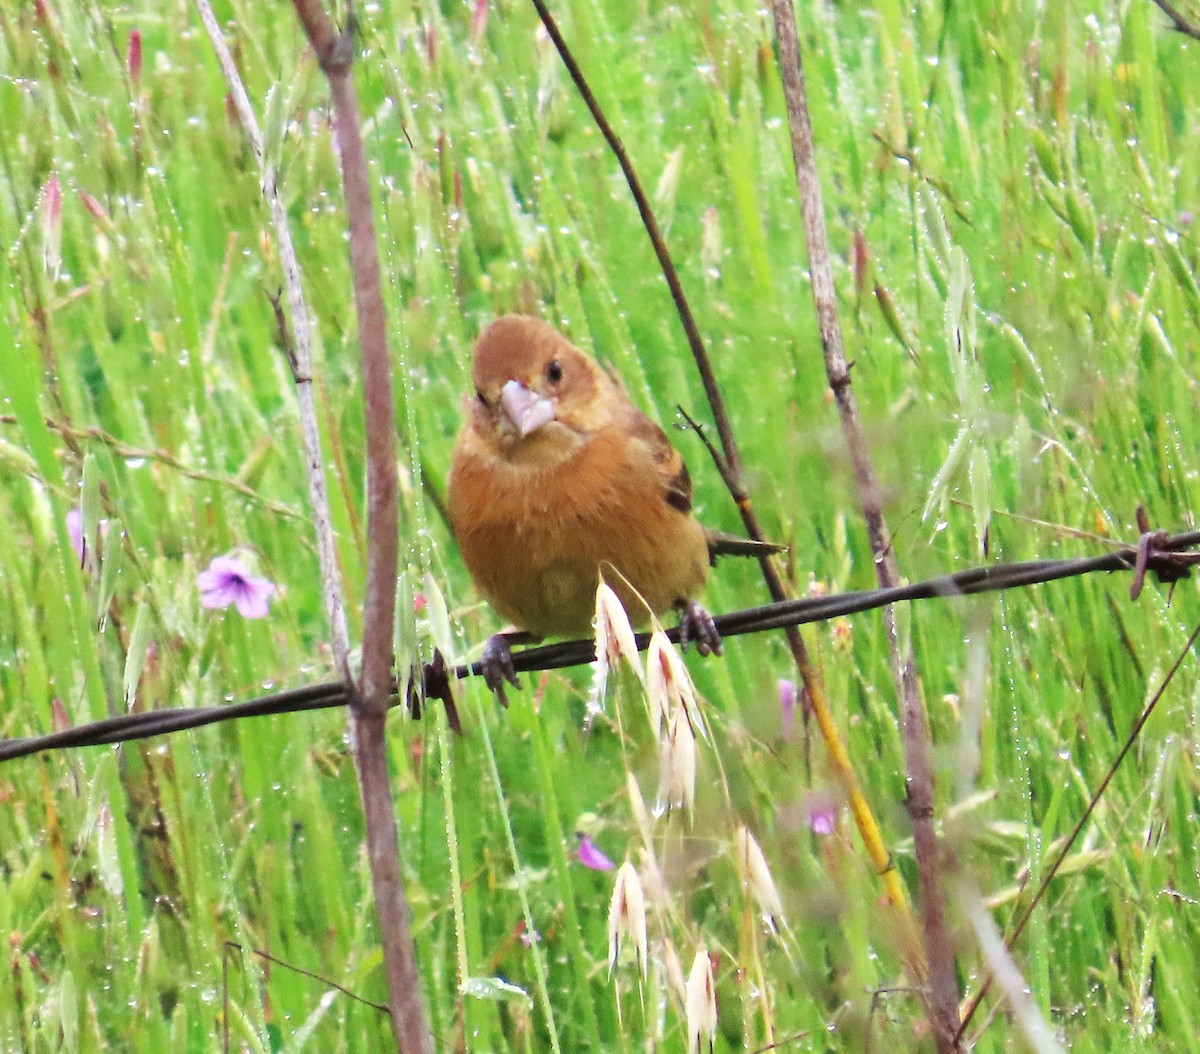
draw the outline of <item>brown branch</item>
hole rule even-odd
[[[950,184],[947,180],[933,176],[926,172],[916,152],[893,143],[878,131],[872,131],[871,136],[896,159],[905,163],[915,175],[946,201],[959,219],[968,226],[973,226],[970,216],[958,201]]]
[[[738,506],[746,499],[742,478],[742,465],[732,428],[711,363],[679,277],[645,191],[621,141],[606,118],[544,0],[532,0],[544,25],[579,93],[589,110],[596,125],[618,161],[658,260],[695,360],[720,439],[724,457],[716,463],[726,485]],[[759,533],[755,540],[763,540]]]
[[[370,188],[353,75],[354,25],[337,34],[319,0],[294,0],[294,6],[330,86],[336,137],[344,188],[363,375],[368,497],[368,544],[361,683],[352,694],[351,721],[366,826],[370,867],[388,980],[392,1027],[397,1049],[408,1054],[432,1054],[431,1037],[422,1002],[420,981],[399,854],[398,835],[387,764],[386,719],[390,696],[398,552],[398,489],[395,446],[395,409]]]
[[[194,0],[224,76],[242,129],[259,165],[260,185],[269,211],[293,323],[290,332],[278,297],[271,298],[283,347],[294,377],[313,525],[322,580],[322,594],[334,657],[343,678],[350,679],[349,642],[343,585],[338,564],[324,470],[324,463],[312,381],[312,321],[304,294],[299,264],[286,210],[278,190],[276,165],[266,157],[259,125],[241,76],[208,0]]]
[[[834,285],[794,10],[790,0],[771,0],[779,48],[779,64],[791,134],[794,163],[808,251],[810,277],[829,384],[837,403],[845,441],[849,450],[880,586],[890,587],[900,582],[890,535],[883,516],[880,490],[852,387],[839,324]],[[927,1007],[940,1052],[958,1049],[958,988],[953,947],[945,915],[945,898],[940,872],[942,864],[934,828],[934,784],[930,757],[929,734],[919,693],[911,640],[902,652],[893,610],[885,611],[885,627],[901,709],[908,795],[906,805],[912,825],[928,971]]]
[[[1192,23],[1171,3],[1166,0],[1151,0],[1172,21],[1175,30],[1195,40],[1200,40],[1200,27]]]
[[[330,978],[316,972],[308,970],[279,958],[259,948],[249,948],[250,953],[295,974],[321,983],[345,995],[354,1001],[384,1013],[391,1013],[388,1006],[366,999]],[[224,942],[226,951],[233,949],[239,952],[245,952],[243,946],[238,942],[227,940]]]
[[[748,535],[756,541],[766,540],[742,478],[740,454],[710,360],[693,317],[676,270],[640,182],[620,140],[608,122],[543,0],[532,0],[543,23],[597,125],[621,167],[669,287],[696,362],[723,449],[722,457],[713,457],[724,482],[737,507]],[[857,777],[828,702],[819,670],[811,661],[799,630],[793,625],[786,626],[785,635],[831,759],[841,781],[857,827],[903,926],[909,926],[907,897]],[[775,602],[784,602],[789,595],[773,561],[765,555],[759,562],[770,595]]]

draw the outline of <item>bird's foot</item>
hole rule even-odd
[[[507,708],[508,704],[504,688],[505,681],[519,690],[521,685],[514,666],[509,636],[503,633],[499,633],[490,637],[484,646],[480,662],[481,672],[488,687],[495,693],[500,704]]]
[[[690,643],[695,642],[698,653],[703,656],[722,653],[722,639],[713,617],[700,603],[694,600],[687,600],[679,603],[680,617],[680,646],[683,651],[687,650]]]

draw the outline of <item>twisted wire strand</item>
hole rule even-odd
[[[1200,544],[1200,530],[1169,536],[1145,536],[1138,548],[1124,547],[1102,556],[1021,562],[974,568],[900,587],[867,590],[767,604],[719,615],[714,619],[722,637],[732,637],[855,614],[905,601],[967,596],[1043,584],[1091,573],[1136,570],[1140,563],[1167,581],[1177,580],[1200,555],[1183,552]],[[128,713],[44,735],[0,740],[0,763],[50,750],[117,744],[248,717],[303,712],[346,705],[348,697],[344,681],[331,681],[271,694],[236,703],[205,707],[177,708]],[[594,640],[584,639],[526,648],[512,655],[516,672],[548,671],[585,664],[595,660]],[[447,672],[457,679],[481,675],[481,662],[452,666]],[[635,637],[640,651],[646,648],[651,635],[642,632]],[[678,627],[666,633],[677,644]],[[399,686],[393,681],[392,697],[399,695]],[[1145,538],[1152,537],[1152,548],[1146,549]]]

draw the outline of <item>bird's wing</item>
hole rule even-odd
[[[663,488],[663,496],[667,503],[685,515],[692,511],[692,481],[682,458],[660,426],[628,403],[628,432],[648,453]],[[730,555],[758,558],[787,551],[787,547],[768,542],[761,542],[703,527],[710,563],[714,563],[717,557]]]
[[[692,509],[692,482],[685,463],[660,426],[630,405],[629,435],[647,450],[655,470],[662,483],[664,498],[668,504],[682,513],[690,513]]]

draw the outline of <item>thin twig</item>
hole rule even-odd
[[[295,974],[317,981],[345,995],[352,1000],[384,1013],[390,1013],[389,1007],[363,997],[328,977],[316,972],[305,969],[272,955],[264,950],[256,948],[249,948],[250,953]],[[225,943],[226,949],[235,949],[239,952],[244,952],[243,946],[238,942],[226,940]]]
[[[1200,40],[1200,27],[1190,21],[1171,3],[1166,0],[1152,0],[1167,16],[1172,22],[1175,30],[1195,40]]]
[[[779,49],[779,63],[808,252],[810,278],[829,384],[837,403],[845,442],[849,450],[880,586],[891,587],[900,581],[890,534],[883,515],[879,485],[854,394],[842,340],[819,181],[794,12],[791,0],[773,0],[772,7]],[[930,756],[929,733],[919,695],[911,640],[901,644],[893,611],[884,610],[885,628],[900,707],[906,758],[907,810],[912,824],[928,975],[928,1011],[940,1052],[957,1049],[958,1015],[958,990],[953,946],[947,924],[938,845],[934,828],[934,784]]]
[[[736,506],[748,536],[758,542],[766,539],[742,479],[740,454],[709,357],[699,333],[678,276],[641,183],[621,143],[605,117],[543,0],[532,0],[548,32],[597,125],[620,164],[669,287],[696,362],[724,453],[713,459]],[[785,636],[833,766],[843,786],[852,813],[868,853],[879,872],[888,898],[900,915],[904,926],[911,925],[907,896],[852,765],[825,692],[819,670],[811,660],[799,630],[791,625],[785,627]],[[785,602],[789,594],[773,561],[764,555],[759,564],[772,601]]]
[[[344,190],[354,288],[354,299],[362,361],[366,439],[368,533],[361,682],[351,698],[351,724],[364,811],[370,868],[388,981],[392,1029],[397,1048],[407,1054],[432,1054],[431,1036],[424,1010],[414,944],[409,923],[410,911],[400,864],[398,834],[387,763],[386,720],[390,696],[398,553],[398,485],[395,448],[396,433],[391,370],[369,179],[353,76],[354,24],[338,34],[319,0],[293,0],[296,11],[329,84]]]
[[[242,79],[212,10],[210,0],[194,0],[219,63],[243,131],[259,165],[261,189],[270,214],[292,318],[292,334],[284,339],[296,386],[298,412],[305,455],[305,464],[322,584],[323,601],[330,629],[331,647],[341,675],[350,677],[348,632],[343,589],[337,560],[312,383],[312,321],[303,290],[301,274],[285,205],[278,191],[276,166],[265,156],[261,131]]]
[[[742,477],[742,465],[732,428],[711,363],[679,277],[645,191],[622,143],[604,114],[544,0],[532,1],[570,76],[602,135],[618,161],[658,260],[698,368],[707,399],[712,410],[723,453],[717,464],[726,486],[739,504],[746,498]]]
[[[968,226],[973,226],[970,216],[956,199],[952,188],[946,180],[932,176],[925,171],[919,158],[915,152],[894,144],[878,131],[872,131],[871,136],[897,160],[903,161],[924,182],[945,199],[958,218]]]
[[[1044,877],[1005,943],[1010,950],[1015,945],[1047,891],[1050,881],[1055,877],[1121,765],[1137,741],[1143,728],[1153,713],[1183,663],[1200,637],[1200,624],[1193,631],[1171,667],[1131,728],[1121,749],[1092,795],[1086,807],[1045,872]],[[963,1015],[957,1039],[961,1039],[972,1018],[990,988],[992,978],[988,976]]]
[[[977,942],[984,957],[1010,1004],[1016,1024],[1035,1054],[1065,1054],[1040,1011],[1034,998],[985,904],[981,894],[975,883],[961,873],[955,881],[958,903],[975,932]]]
[[[230,1048],[229,1014],[228,961],[228,944],[222,957],[222,1018],[223,1054],[229,1054]]]
[[[302,514],[292,507],[265,497],[239,479],[192,467],[167,451],[134,446],[124,442],[98,426],[78,427],[47,416],[44,421],[49,429],[74,442],[93,441],[99,443],[120,459],[153,461],[172,469],[187,478],[229,489],[249,499],[271,513],[288,518],[300,518]],[[0,424],[16,424],[15,415],[0,415]]]

